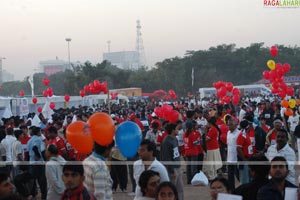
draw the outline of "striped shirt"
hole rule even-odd
[[[100,154],[99,156],[94,156],[98,154],[93,153],[93,154],[86,158],[83,162],[85,178],[84,185],[86,186],[87,190],[94,194],[97,199],[98,200],[111,200],[113,199],[112,192],[112,180],[110,174],[110,173],[104,160],[100,158]]]

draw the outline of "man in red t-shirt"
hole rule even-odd
[[[28,127],[24,125],[20,126],[20,128],[23,134],[23,140],[22,138],[21,142],[24,152],[24,161],[29,161],[29,151],[27,149],[27,144],[31,137],[30,136],[28,132]]]
[[[248,121],[247,120],[243,120],[240,122],[241,132],[237,138],[237,151],[239,160],[243,161],[247,161],[253,154],[253,149],[250,137],[250,125]],[[241,184],[244,184],[249,183],[250,179],[249,176],[249,172],[248,165],[246,164],[244,165],[240,165],[240,180]]]
[[[55,144],[58,148],[59,152],[58,154],[62,156],[66,159],[68,159],[67,151],[66,150],[66,146],[64,140],[60,135],[59,137],[57,130],[54,126],[50,126],[48,129],[48,133],[49,139],[48,144]]]

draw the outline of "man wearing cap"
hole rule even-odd
[[[267,134],[266,141],[266,149],[271,145],[275,145],[276,143],[276,137],[278,130],[279,130],[283,127],[283,123],[281,119],[276,119],[275,121],[274,119],[273,125],[274,123],[274,128],[270,130]],[[288,138],[290,141],[290,137],[288,133]]]

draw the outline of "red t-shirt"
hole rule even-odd
[[[63,155],[62,151],[66,149],[66,146],[63,138],[58,135],[57,137],[56,135],[56,138],[49,140],[49,144],[55,144],[58,148],[58,152],[59,150],[58,154],[62,156],[63,156]]]
[[[217,119],[216,124],[216,125],[221,126],[219,125],[225,124],[223,120],[221,119]]]
[[[248,158],[252,156],[253,154],[253,150],[250,137],[249,134],[241,132],[237,138],[237,145],[238,147],[242,147],[243,152],[245,157]]]
[[[197,145],[198,141],[200,144],[200,139],[196,133],[194,132],[192,132],[187,136],[185,132],[184,137],[184,143],[185,155],[188,156],[194,156],[198,155],[198,149]]]
[[[266,125],[263,125],[261,126],[263,130],[267,133],[270,131],[270,127],[269,126],[265,124]]]
[[[255,141],[255,131],[252,125],[250,128],[250,129],[249,133],[248,133],[250,137],[251,143],[253,150],[253,154],[257,153],[256,152]]]
[[[221,133],[220,137],[220,141],[225,144],[227,144],[227,134],[229,129],[228,129],[227,125],[223,124],[219,126]]]
[[[208,150],[214,150],[219,148],[219,144],[218,139],[219,134],[218,129],[212,126],[209,130],[206,137],[209,137],[210,139],[210,140],[206,142],[207,151]]]

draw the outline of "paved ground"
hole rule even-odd
[[[187,174],[183,173],[184,189],[184,199],[189,200],[195,200],[193,199],[202,200],[209,200],[210,198],[210,194],[209,187],[199,186],[195,186],[187,185],[186,182],[186,175]],[[114,200],[133,200],[134,198],[134,196],[129,196],[128,193],[117,190],[113,195]],[[298,184],[299,168],[299,166],[295,166],[296,174],[296,184]],[[129,180],[128,187],[128,189],[131,189],[131,184]],[[236,179],[236,187],[240,186],[239,185],[238,181]],[[185,167],[183,164],[183,171],[184,173],[185,171]],[[129,178],[127,179],[130,180]],[[130,191],[132,190],[127,190]]]
[[[187,185],[186,182],[185,165],[182,165],[183,174],[184,190],[184,195],[185,199],[190,200],[196,199],[199,200],[206,200],[210,199],[209,187],[201,186],[197,186]],[[120,189],[116,191],[113,195],[114,200],[133,200],[134,198],[134,196],[129,196],[128,193],[129,192],[131,191],[131,187],[130,178],[128,178],[129,182],[128,183],[128,188],[127,192],[121,192],[121,190]]]

